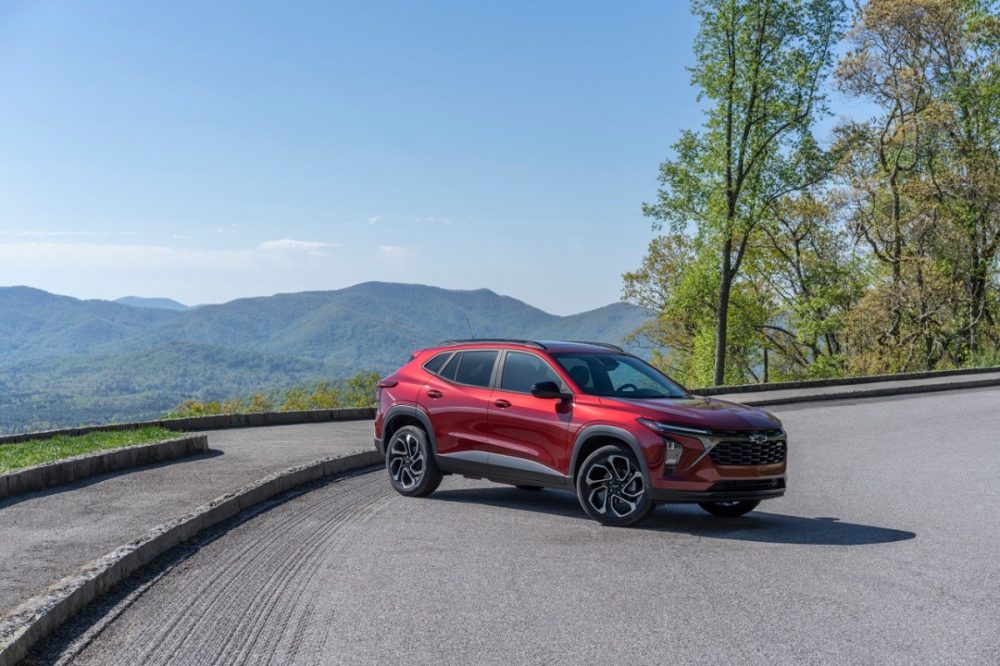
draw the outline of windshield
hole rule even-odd
[[[683,389],[658,370],[639,358],[624,354],[608,353],[561,353],[552,356],[570,376],[575,384],[586,394],[605,397],[649,399],[656,398],[683,398],[687,395]]]

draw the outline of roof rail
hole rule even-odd
[[[468,339],[459,339],[447,340],[440,343],[440,346],[458,345],[462,344],[491,343],[520,344],[541,349],[548,349],[545,345],[539,342],[531,340],[502,338],[470,338]]]
[[[620,352],[625,353],[623,349],[616,345],[609,343],[604,342],[588,341],[569,341],[578,344],[584,344],[597,346],[610,349],[616,351]]]

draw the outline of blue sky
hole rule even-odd
[[[657,169],[681,130],[702,122],[687,71],[696,24],[685,2],[484,2],[64,2],[33,0],[0,3],[0,285],[25,284],[77,297],[166,296],[191,304],[292,291],[339,288],[367,280],[416,282],[463,289],[486,287],[562,315],[618,300],[622,273],[637,266],[653,233],[639,206],[655,198]]]

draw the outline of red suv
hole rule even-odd
[[[779,497],[785,493],[786,435],[779,420],[764,410],[691,394],[643,360],[604,343],[479,339],[450,341],[414,353],[409,362],[379,383],[374,444],[385,457],[391,485],[404,496],[426,496],[438,487],[443,475],[455,473],[535,490],[546,487],[574,490],[585,513],[605,525],[633,525],[648,515],[657,502],[695,502],[715,516],[739,516],[753,510],[762,499]]]

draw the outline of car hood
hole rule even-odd
[[[678,425],[684,425],[714,430],[755,430],[779,428],[782,422],[765,410],[723,400],[699,396],[691,396],[683,399],[637,399],[601,398],[611,404],[626,406],[645,417]]]

